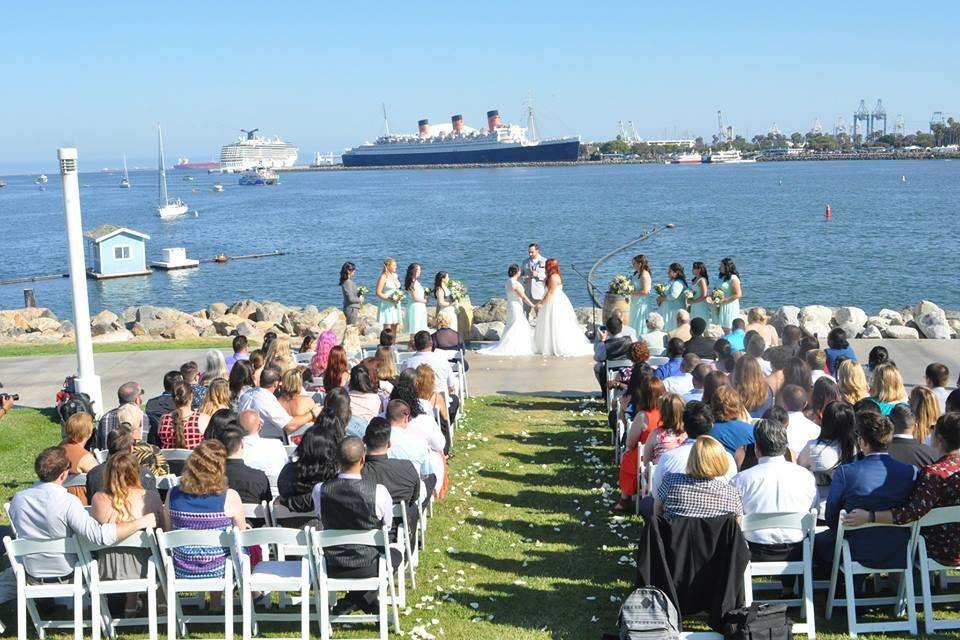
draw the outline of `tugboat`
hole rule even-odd
[[[259,167],[243,172],[238,182],[240,185],[249,186],[263,186],[276,185],[279,181],[277,173],[270,169],[263,167]]]

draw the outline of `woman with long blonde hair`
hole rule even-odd
[[[869,396],[869,389],[865,372],[863,368],[858,362],[851,360],[844,360],[837,368],[837,382],[844,401],[853,406],[861,400]]]
[[[378,321],[386,329],[391,329],[396,335],[401,319],[401,302],[396,301],[393,297],[395,293],[402,292],[397,270],[397,261],[391,257],[386,257],[383,262],[383,269],[377,281],[375,293],[379,301]]]
[[[211,382],[202,402],[199,410],[200,414],[198,423],[201,431],[205,431],[212,415],[217,411],[223,409],[231,409],[231,395],[229,382],[222,378],[217,378]]]
[[[901,374],[893,362],[885,362],[875,368],[870,388],[870,399],[877,404],[883,415],[889,415],[891,409],[897,404],[907,403],[908,399]]]
[[[283,372],[296,367],[296,362],[293,356],[289,337],[285,335],[280,335],[271,343],[266,355],[265,366],[276,366]]]
[[[737,360],[733,373],[734,386],[740,394],[744,407],[752,418],[760,418],[773,404],[774,393],[768,384],[757,359],[750,357],[742,357]]]
[[[397,362],[396,355],[392,347],[379,346],[376,351],[375,356],[379,381],[380,389],[388,394],[391,393],[398,374],[397,369]]]
[[[417,367],[416,387],[421,406],[432,417],[434,409],[438,410],[442,421],[449,422],[448,408],[445,400],[441,394],[435,392],[435,381],[436,377],[435,372],[428,364],[422,364]]]
[[[303,378],[298,367],[286,371],[282,374],[280,387],[278,391],[278,400],[281,406],[292,416],[302,415],[313,410],[316,405],[315,400],[310,396],[303,395]]]
[[[941,414],[939,401],[934,393],[928,386],[917,386],[909,394],[909,405],[916,417],[916,425],[914,431],[914,436],[919,442],[929,444],[937,421]]]

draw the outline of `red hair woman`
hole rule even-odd
[[[569,299],[563,291],[558,259],[551,258],[546,261],[545,268],[547,277],[546,284],[546,293],[543,299],[536,307],[539,311],[534,336],[534,351],[542,355],[568,357],[592,355],[593,349],[577,319],[574,309]]]

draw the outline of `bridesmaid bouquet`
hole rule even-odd
[[[424,297],[425,299],[429,299],[433,294],[433,289],[424,287]]]
[[[667,289],[667,284],[660,282],[658,282],[653,285],[653,290],[658,294],[656,295],[662,296],[666,293]]]
[[[390,296],[389,298],[393,303],[398,305],[405,299],[406,295],[402,290],[395,290]]]
[[[711,299],[715,304],[719,304],[725,298],[725,294],[721,288],[717,288],[713,290],[711,295]]]
[[[612,279],[608,288],[608,293],[616,295],[628,296],[636,290],[633,283],[628,276],[622,275],[617,275]]]
[[[368,292],[369,290],[367,286],[363,285],[359,285],[357,288],[358,295],[361,296],[365,296]]]
[[[692,290],[688,289],[684,291],[683,296],[685,301],[689,301],[695,297],[695,292]]]
[[[455,302],[459,302],[463,300],[467,297],[467,287],[462,282],[452,279],[448,281],[447,289],[448,288],[451,301]]]

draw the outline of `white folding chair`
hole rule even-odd
[[[656,355],[649,358],[646,363],[650,366],[655,368],[659,366],[668,362],[670,360],[665,356]]]
[[[913,552],[917,527],[916,523],[903,525],[892,525],[872,523],[856,527],[846,527],[842,523],[847,511],[841,511],[837,533],[825,614],[827,620],[831,619],[834,606],[846,606],[849,637],[856,637],[861,632],[876,632],[907,631],[913,635],[917,635],[917,624],[915,608],[915,592],[913,580]],[[849,542],[844,536],[847,531],[881,527],[908,529],[911,534],[904,551],[905,568],[881,569],[868,567],[853,559]],[[901,583],[896,597],[855,598],[853,575],[868,575],[877,573],[900,574]],[[893,604],[897,615],[905,606],[907,620],[867,623],[857,622],[856,606],[872,606]],[[845,599],[835,599],[839,570],[844,572],[845,590]]]
[[[164,566],[166,578],[167,613],[167,632],[169,640],[176,640],[178,627],[185,636],[187,624],[194,623],[214,624],[219,622],[224,624],[225,636],[228,640],[232,639],[234,621],[233,606],[234,578],[231,530],[178,530],[167,532],[157,531],[157,538]],[[182,547],[199,547],[222,547],[225,554],[224,576],[207,578],[177,578],[174,560],[174,551]],[[195,593],[222,592],[224,611],[222,615],[199,614],[183,614],[178,593]]]
[[[637,492],[635,504],[635,515],[640,515],[640,508],[641,498],[645,497],[651,493],[652,489],[652,480],[656,465],[655,463],[645,464],[642,458],[642,452],[638,457],[637,484]]]
[[[17,631],[18,640],[27,640],[27,617],[28,613],[41,640],[45,637],[47,631],[53,629],[73,629],[74,640],[81,640],[83,636],[83,597],[87,593],[82,580],[81,552],[75,538],[71,536],[64,538],[49,540],[12,539],[7,536],[2,540],[16,581],[17,593],[16,599]],[[78,559],[70,581],[65,583],[28,584],[23,558],[33,554],[75,555]],[[54,597],[72,597],[73,620],[42,620],[34,600]]]
[[[295,362],[299,364],[309,364],[312,360],[315,354],[315,351],[309,351],[307,352],[297,352],[295,355]]]
[[[396,570],[398,581],[397,589],[399,600],[399,607],[404,608],[406,604],[406,576],[408,572],[412,590],[416,588],[416,583],[412,549],[410,540],[413,534],[410,530],[406,510],[407,505],[405,501],[393,504],[393,518],[402,520],[397,529],[397,538],[395,542],[391,542],[390,547],[400,552],[402,556],[401,564]]]
[[[93,454],[99,464],[102,464],[106,462],[109,454],[108,450],[98,449],[94,449]]]
[[[157,491],[167,491],[179,485],[180,478],[177,475],[169,474],[157,478]]]
[[[314,577],[311,571],[311,541],[308,529],[293,529],[277,527],[242,530],[233,529],[234,557],[238,559],[240,580],[243,638],[249,638],[258,633],[259,622],[300,620],[302,638],[309,638],[310,610],[310,587]],[[256,612],[253,600],[253,591],[296,593],[300,599],[300,613],[276,612]],[[251,567],[250,557],[243,549],[255,546],[266,547],[275,546],[277,550],[277,560],[268,560],[268,554],[255,567]],[[298,559],[287,560],[287,555],[297,556]],[[315,603],[319,610],[319,598]]]
[[[269,516],[268,522],[270,527],[284,527],[283,521],[292,519],[297,520],[309,519],[315,517],[314,512],[297,512],[282,504],[281,505],[275,497],[269,504],[268,512]]]
[[[810,640],[815,639],[815,616],[813,606],[813,586],[812,563],[813,543],[817,512],[813,510],[806,513],[778,513],[745,515],[742,519],[741,528],[744,533],[773,528],[796,530],[802,534],[802,561],[775,561],[763,562],[751,561],[744,573],[745,606],[754,602],[753,591],[755,587],[752,578],[756,576],[782,576],[786,575],[803,576],[803,598],[792,599],[761,600],[761,602],[773,602],[800,607],[806,622],[793,624],[793,634],[806,633]],[[778,590],[781,586],[780,581],[773,585]]]
[[[62,486],[65,488],[86,487],[87,473],[79,473],[77,474],[72,474],[67,477]]]
[[[421,480],[419,485],[418,514],[418,521],[419,533],[418,537],[420,549],[425,549],[425,538],[427,526],[427,518],[428,514],[424,508],[428,498],[426,484]],[[431,500],[430,504],[433,505]]]
[[[604,379],[607,383],[605,394],[605,406],[608,411],[615,406],[615,389],[610,388],[609,383],[613,381],[616,373],[625,368],[633,366],[633,361],[625,359],[618,360],[604,360]]]
[[[19,535],[17,531],[10,512],[11,503],[9,501],[4,503],[3,508],[12,530],[15,535]]]
[[[623,445],[626,437],[627,432],[629,427],[624,419],[618,417],[615,422],[615,426],[612,437],[615,456],[615,464],[619,465],[625,450]]]
[[[932,595],[930,572],[941,572],[942,576],[946,577],[946,572],[960,570],[960,566],[945,565],[931,558],[928,553],[926,540],[923,534],[924,528],[960,522],[960,506],[936,508],[927,513],[918,523],[919,531],[916,537],[916,553],[918,568],[920,573],[925,629],[926,633],[932,636],[941,630],[960,628],[960,619],[936,618],[933,607],[936,604],[960,601],[960,594],[945,594]]]
[[[463,394],[463,399],[465,399],[469,394],[467,379],[466,361],[465,350],[462,346],[459,349],[460,359],[458,369],[460,370],[461,378],[461,387]]]
[[[321,640],[330,640],[331,623],[377,623],[379,627],[379,640],[387,640],[389,631],[388,601],[387,597],[389,593],[395,632],[400,633],[398,604],[392,570],[388,564],[390,560],[389,534],[386,528],[366,531],[331,530],[311,530],[316,571],[318,596],[320,602]],[[359,545],[376,547],[379,551],[377,576],[369,578],[336,578],[328,576],[324,549],[344,545]],[[331,616],[330,608],[331,596],[342,591],[369,591],[378,590],[379,610],[376,615],[354,614]]]
[[[156,564],[161,560],[155,557],[154,533],[152,529],[139,531],[125,539],[118,541],[111,545],[96,545],[79,538],[78,543],[86,569],[86,579],[89,585],[91,605],[92,640],[100,640],[102,630],[109,638],[116,638],[118,626],[147,626],[150,640],[157,640],[157,590],[158,586]],[[116,579],[101,579],[99,569],[99,554],[115,550],[140,551],[144,557],[146,575],[142,578]],[[106,596],[112,594],[126,594],[129,593],[146,593],[146,618],[141,616],[130,618],[115,618],[111,615]]]
[[[284,447],[287,454],[288,458],[292,460],[295,454],[298,445],[292,444],[285,444]]]
[[[192,450],[188,449],[162,449],[162,453],[173,475],[179,476],[188,457],[192,454]],[[176,469],[176,473],[172,472]]]

